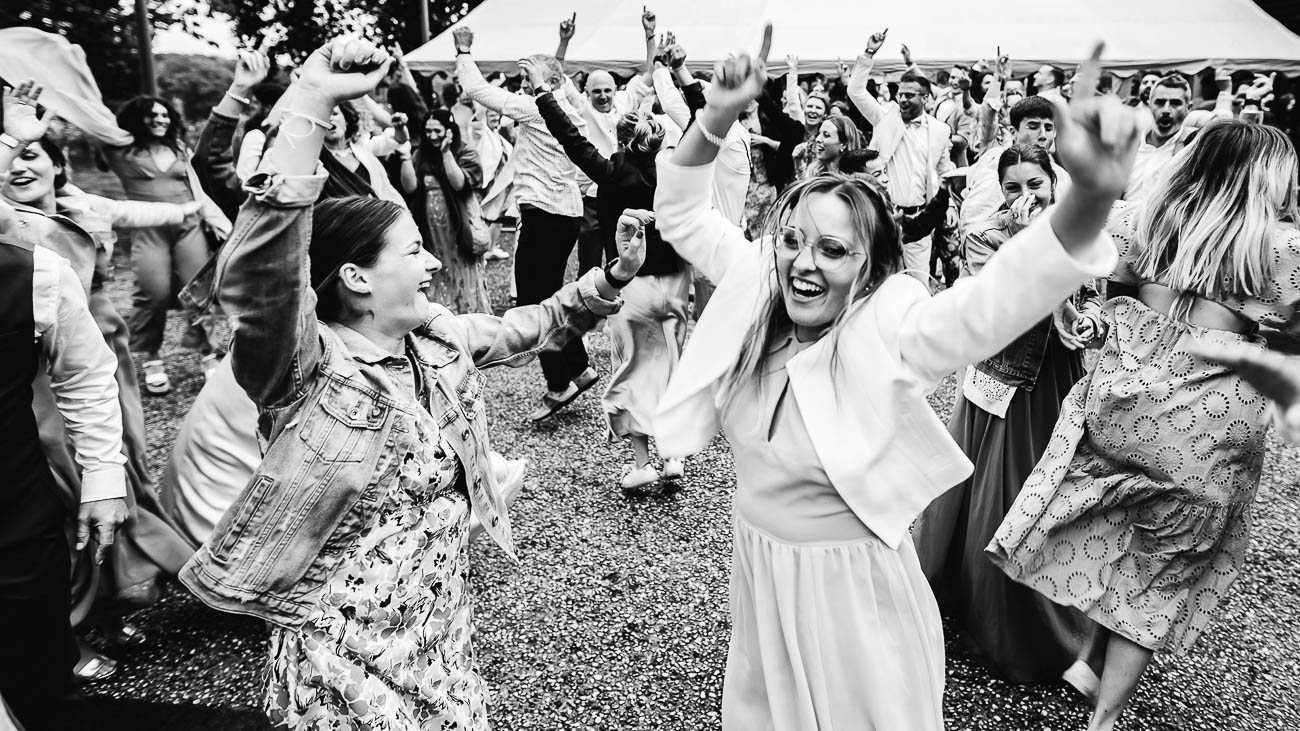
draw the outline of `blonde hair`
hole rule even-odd
[[[1171,170],[1161,176],[1136,225],[1141,252],[1136,263],[1137,274],[1144,280],[1162,284],[1182,293],[1174,314],[1180,318],[1190,310],[1193,294],[1217,301],[1232,296],[1253,296],[1262,293],[1273,274],[1273,243],[1275,227],[1281,219],[1297,220],[1297,156],[1291,143],[1277,128],[1225,120],[1200,130],[1197,139],[1175,157]]]
[[[547,82],[558,87],[564,80],[564,69],[562,64],[555,56],[547,54],[533,54],[525,57],[525,58],[532,61],[545,70]]]
[[[776,337],[794,325],[785,307],[778,279],[773,243],[779,231],[798,210],[806,210],[808,199],[814,195],[831,195],[848,208],[866,255],[852,285],[850,302],[831,324],[832,364],[836,363],[838,338],[842,323],[855,308],[855,304],[869,297],[886,278],[902,270],[903,264],[902,238],[894,207],[885,190],[873,176],[829,173],[792,184],[769,209],[760,228],[760,244],[772,250],[773,264],[765,273],[765,290],[761,296],[737,360],[722,378],[720,408],[725,411],[751,379],[761,373]]]
[[[631,151],[643,154],[657,152],[661,146],[665,136],[664,126],[656,119],[652,115],[640,112],[629,112],[621,117],[616,125],[616,134],[619,145]]]

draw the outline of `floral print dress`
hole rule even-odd
[[[305,624],[299,629],[274,628],[271,638],[268,716],[277,727],[318,730],[337,729],[448,731],[483,731],[488,729],[485,686],[471,644],[472,626],[469,579],[468,530],[470,508],[466,495],[456,487],[462,466],[425,409],[420,409],[414,450],[406,454],[397,480],[377,518],[349,550]]]

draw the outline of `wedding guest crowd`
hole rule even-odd
[[[1102,70],[1101,46],[1078,68],[1047,64],[1018,77],[1006,55],[925,71],[902,45],[907,70],[893,79],[874,74],[887,32],[863,32],[861,55],[834,74],[767,73],[773,26],[756,54],[739,53],[694,74],[681,41],[643,7],[635,73],[565,68],[578,15],[560,21],[557,47],[519,48],[518,74],[484,76],[474,58],[475,30],[456,26],[454,71],[417,79],[400,53],[354,37],[333,38],[287,75],[257,50],[239,54],[232,82],[192,145],[178,111],[162,98],[137,97],[110,113],[81,57],[60,51],[40,79],[6,79],[0,147],[0,410],[9,487],[0,492],[0,616],[21,630],[0,638],[0,709],[29,728],[61,728],[50,712],[119,670],[111,648],[163,641],[124,616],[157,600],[172,577],[210,607],[261,618],[272,628],[263,708],[276,728],[489,729],[490,694],[476,655],[469,544],[481,532],[514,558],[509,507],[522,487],[526,462],[496,452],[486,394],[492,367],[541,365],[533,422],[548,420],[602,381],[603,432],[631,448],[626,466],[597,477],[631,500],[666,500],[688,486],[686,463],[722,432],[735,465],[728,653],[720,708],[723,729],[943,729],[944,625],[995,675],[1017,683],[1069,683],[1092,708],[1088,731],[1114,729],[1156,653],[1184,654],[1213,621],[1242,571],[1269,425],[1300,435],[1300,366],[1269,350],[1300,337],[1300,170],[1293,141],[1300,123],[1285,77],[1216,72],[1205,100],[1180,73],[1117,77]],[[166,398],[179,364],[164,358],[167,315],[179,302],[204,381],[175,438],[158,486],[150,475],[142,396]],[[92,138],[125,192],[121,201],[79,189],[53,123]],[[125,318],[107,297],[119,232],[128,235],[134,297]],[[955,372],[959,394],[946,425],[925,398]],[[491,300],[487,267],[511,267],[511,303]],[[102,653],[83,638],[94,627],[111,647]],[[607,342],[609,373],[590,355]]]

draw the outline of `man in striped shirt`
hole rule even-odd
[[[563,287],[566,264],[577,240],[583,214],[583,203],[576,168],[544,124],[525,74],[526,95],[515,94],[487,82],[470,54],[474,33],[466,26],[452,32],[457,51],[456,72],[465,94],[482,105],[516,121],[517,137],[512,159],[515,165],[514,190],[520,213],[515,272],[518,305],[538,304]],[[596,383],[599,374],[591,367],[582,339],[574,338],[559,353],[542,353],[539,358],[549,391],[542,398],[542,406],[529,416],[535,421],[549,417]],[[550,73],[549,85],[558,91],[568,82],[558,61],[551,55],[530,56]],[[579,129],[585,129],[585,121],[559,93],[555,96]]]

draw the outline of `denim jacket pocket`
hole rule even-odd
[[[245,489],[231,506],[226,515],[231,522],[224,531],[214,531],[215,542],[210,549],[214,558],[222,559],[229,556],[239,541],[249,524],[260,516],[263,504],[275,482],[269,475],[257,475],[252,484]]]
[[[361,462],[370,448],[374,433],[383,427],[390,407],[377,401],[374,396],[332,381],[326,388],[318,403],[304,419],[297,433],[305,445],[323,459],[332,462]]]
[[[456,388],[456,394],[467,420],[471,422],[475,421],[481,412],[482,404],[482,396],[486,380],[482,372],[475,368],[470,366]]]

